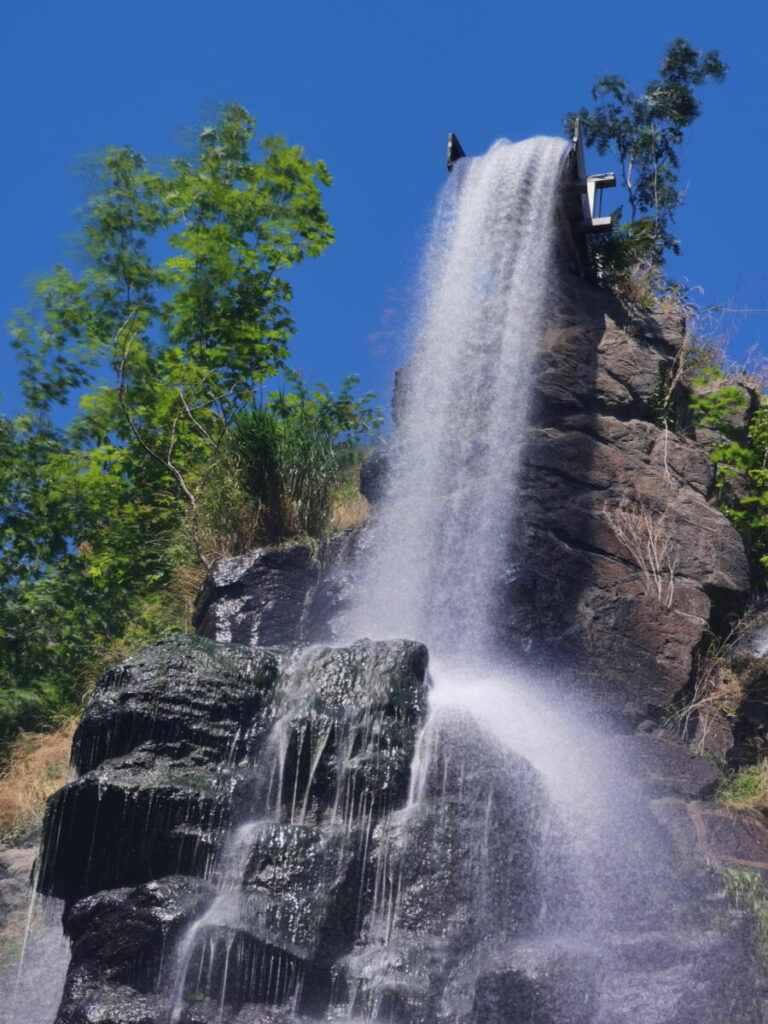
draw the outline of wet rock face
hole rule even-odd
[[[356,575],[356,555],[364,527],[355,527],[346,530],[323,542],[314,551],[304,544],[288,545],[279,549],[257,549],[245,555],[219,560],[208,575],[197,598],[193,624],[198,634],[222,642],[236,642],[253,647],[299,641],[323,643],[337,641],[333,626],[335,619],[348,605],[354,591]]]
[[[74,763],[81,775],[51,798],[45,822],[39,888],[65,900],[64,926],[72,944],[72,959],[57,1024],[166,1024],[175,998],[180,1022],[285,1020],[269,1004],[286,1004],[316,1016],[330,1002],[335,964],[347,954],[371,903],[376,869],[371,853],[376,824],[405,802],[416,735],[426,712],[426,650],[409,641],[359,642],[347,648],[293,646],[254,649],[181,635],[159,643],[107,673],[97,685],[75,739]]]
[[[601,966],[597,957],[588,954],[578,957],[557,947],[540,949],[522,947],[515,955],[516,964],[495,970],[485,970],[478,979],[472,1011],[473,1020],[485,1024],[527,1024],[533,1020],[537,1024],[594,1024],[597,1001],[597,983],[601,973]]]
[[[279,672],[279,654],[176,636],[159,643],[107,672],[97,684],[73,740],[73,763],[79,778],[50,798],[43,830],[44,850],[39,885],[41,890],[69,902],[103,889],[140,883],[174,873],[203,874],[215,851],[216,837],[230,822],[233,806],[248,787],[248,774],[241,765],[255,754],[272,722],[273,694]]]
[[[300,638],[300,622],[307,595],[317,582],[318,572],[311,549],[304,545],[291,545],[277,549],[258,549],[245,555],[219,560],[209,574],[198,597],[193,623],[199,634],[223,642],[232,642],[254,646],[287,643]]]
[[[422,738],[413,781],[413,798],[409,806],[382,822],[374,837],[373,860],[378,865],[373,902],[354,950],[342,964],[351,1018],[421,1024],[443,1021],[486,1020],[482,1016],[469,1018],[483,963],[501,948],[530,931],[543,910],[542,861],[544,843],[554,844],[555,823],[541,779],[524,759],[498,747],[463,713],[445,710],[432,715]]]

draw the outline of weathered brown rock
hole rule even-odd
[[[682,859],[690,863],[698,861],[703,866],[712,866],[757,872],[768,882],[768,828],[762,815],[751,810],[726,807],[703,801],[692,801],[671,797],[664,797],[651,802],[651,810],[673,841]]]
[[[651,422],[683,338],[681,322],[673,317],[632,320],[606,295],[581,285],[573,316],[559,320],[547,333],[536,379],[534,416],[525,453],[516,534],[513,540],[501,627],[508,640],[535,657],[565,669],[617,707],[642,715],[643,708],[663,706],[689,682],[693,655],[708,625],[718,629],[743,609],[750,581],[741,539],[727,519],[709,504],[713,483],[713,467],[705,444]],[[672,404],[681,398],[673,389]]]

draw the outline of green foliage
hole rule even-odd
[[[281,472],[290,476],[290,493],[301,494],[299,453],[333,462],[376,422],[369,395],[355,399],[351,377],[336,398],[324,387],[310,389],[286,366],[292,334],[290,268],[321,252],[333,238],[322,204],[321,187],[331,184],[327,169],[278,137],[264,140],[258,161],[249,156],[255,122],[235,104],[225,107],[217,123],[202,129],[194,155],[172,161],[166,171],[154,170],[140,154],[126,147],[107,149],[96,168],[84,213],[82,273],[60,266],[36,284],[33,308],[18,313],[11,325],[11,339],[20,361],[26,411],[16,419],[0,418],[0,743],[20,727],[34,728],[78,704],[92,666],[130,631],[151,637],[185,625],[168,590],[179,570],[228,552],[227,541],[209,528],[213,508],[228,496],[244,516],[257,498],[265,521],[276,497],[242,486],[243,474],[227,481],[226,470],[245,460],[244,425],[263,416],[276,424]],[[291,521],[306,532],[322,529],[323,512],[300,497]],[[54,427],[55,406],[78,407],[66,428]],[[260,408],[265,381],[285,385]],[[278,531],[252,530],[251,541],[286,534],[287,524]],[[250,461],[270,459],[267,434],[262,455],[248,448]]]
[[[729,435],[732,431],[731,417],[746,407],[746,398],[743,390],[727,382],[725,373],[717,366],[711,365],[702,369],[693,380],[694,391],[691,396],[690,406],[695,422],[705,425]]]
[[[380,416],[370,405],[373,395],[355,398],[352,391],[358,379],[351,376],[346,379],[339,394],[334,397],[324,384],[308,389],[296,375],[290,374],[291,391],[271,393],[267,406],[245,410],[236,417],[222,458],[230,482],[227,506],[215,498],[216,506],[207,505],[208,525],[219,534],[231,533],[250,538],[250,543],[276,543],[293,536],[320,537],[327,531],[334,496],[348,465],[355,460],[361,441],[375,433],[380,424]]]
[[[626,191],[630,212],[629,223],[620,223],[621,210],[617,211],[615,229],[607,238],[593,242],[597,272],[609,287],[616,287],[625,282],[633,268],[645,264],[659,269],[667,252],[679,253],[679,243],[672,231],[675,212],[685,196],[678,183],[679,151],[684,141],[685,131],[701,113],[701,106],[694,90],[710,80],[723,81],[728,70],[716,51],[698,52],[685,39],[675,39],[668,45],[657,75],[640,94],[633,93],[625,79],[615,75],[606,75],[597,79],[592,89],[594,106],[566,114],[565,123],[569,135],[578,116],[585,143],[604,155],[610,152],[619,160],[621,183]]]
[[[723,439],[712,447],[711,456],[716,466],[716,493],[719,506],[737,527],[742,535],[753,569],[764,582],[768,574],[768,405],[764,401],[750,417],[745,439],[733,426],[732,418],[744,410],[747,400],[743,389],[729,382],[722,370],[715,366],[706,367],[694,380],[691,407],[695,422],[721,432]]]
[[[768,971],[768,891],[759,874],[748,870],[723,868],[722,872],[726,893],[736,908],[748,914],[754,930],[755,946],[764,971]]]
[[[723,777],[718,784],[715,796],[719,802],[731,805],[744,805],[758,802],[763,803],[768,795],[768,763],[763,762],[746,766]]]

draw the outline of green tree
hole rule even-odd
[[[685,195],[678,183],[679,154],[686,130],[701,113],[701,104],[694,91],[710,80],[722,82],[728,70],[716,51],[702,52],[694,49],[687,40],[678,38],[668,45],[657,75],[640,94],[633,93],[625,79],[615,75],[604,76],[597,79],[592,89],[593,107],[566,114],[566,129],[570,132],[577,116],[586,143],[603,155],[612,153],[619,160],[621,184],[626,191],[630,214],[629,222],[620,225],[621,210],[617,211],[617,229],[604,250],[607,259],[626,263],[648,260],[658,267],[662,265],[666,251],[679,252],[679,242],[673,233],[674,216]]]
[[[178,624],[178,615],[156,596],[180,564],[207,565],[218,551],[207,542],[200,511],[236,447],[235,424],[262,406],[266,382],[282,380],[284,390],[265,402],[282,419],[287,408],[314,405],[328,427],[323,436],[332,449],[374,422],[369,396],[355,399],[350,378],[336,399],[325,389],[310,391],[286,367],[292,334],[290,268],[322,252],[333,238],[322,203],[321,187],[331,184],[327,169],[278,137],[263,140],[261,160],[251,159],[254,120],[240,106],[230,105],[200,134],[195,153],[157,171],[132,148],[109,148],[100,160],[86,207],[82,244],[85,268],[78,274],[61,265],[36,285],[34,305],[11,323],[11,338],[20,360],[26,411],[16,419],[0,418],[0,552],[0,740],[20,725],[31,725],[76,702],[93,659],[129,629],[161,630]],[[52,413],[57,405],[74,411],[66,428],[55,427]]]
[[[136,478],[141,462],[154,463],[139,473],[187,504],[194,525],[200,480],[194,474],[220,445],[237,410],[250,403],[261,382],[283,368],[294,327],[288,309],[292,289],[284,273],[307,256],[317,256],[333,238],[321,203],[320,186],[331,184],[325,165],[308,161],[300,149],[274,137],[263,142],[264,159],[253,162],[249,154],[254,122],[244,109],[232,104],[224,110],[218,124],[203,129],[195,160],[175,159],[168,174],[153,171],[141,155],[128,148],[106,150],[87,209],[83,243],[89,266],[79,277],[63,266],[36,285],[37,309],[16,319],[11,335],[22,362],[22,386],[30,410],[46,418],[54,403],[65,404],[80,392],[80,410],[67,434],[102,469],[108,465],[113,476]]]
[[[711,445],[710,455],[716,467],[716,498],[718,506],[731,520],[742,535],[755,583],[764,586],[768,577],[768,405],[764,398],[755,410],[748,407],[747,388],[751,385],[747,378],[729,378],[721,368],[713,364],[700,371],[692,380],[691,411],[695,422],[718,432],[720,438]]]

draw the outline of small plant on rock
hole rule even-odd
[[[641,570],[646,594],[655,598],[664,608],[671,608],[674,599],[675,580],[679,559],[678,553],[667,520],[666,512],[661,512],[645,501],[625,498],[616,506],[603,505],[601,514],[617,539]]]
[[[768,972],[768,891],[759,874],[753,871],[725,868],[722,871],[726,893],[736,908],[747,913],[754,930],[755,945],[763,970]]]

